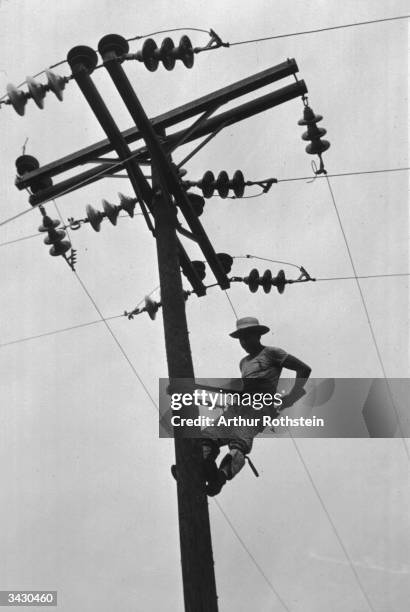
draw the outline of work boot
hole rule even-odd
[[[225,473],[221,470],[217,470],[216,478],[209,480],[205,490],[206,490],[207,495],[213,497],[220,493],[221,489],[225,484],[227,480]]]

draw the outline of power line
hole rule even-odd
[[[188,28],[178,28],[168,29],[157,31],[142,35],[138,35],[134,37],[130,38],[127,39],[128,42],[141,39],[160,34],[181,31],[195,31],[210,34],[209,30],[198,28],[186,27]]]
[[[318,488],[315,483],[309,468],[305,461],[301,452],[289,429],[290,436],[296,451],[316,495],[333,531],[344,554],[349,564],[359,588],[369,607],[372,612],[375,612],[374,608],[363,586],[358,573],[338,531],[334,522],[329,512]]]
[[[399,429],[403,445],[409,461],[410,461],[410,452],[406,443],[401,422],[388,381],[383,359],[378,344],[365,299],[359,280],[351,251],[336,202],[329,178],[325,175],[336,215],[347,251],[358,289],[363,308],[368,324],[370,330],[371,336],[376,352],[382,371],[390,398],[391,403],[394,409],[396,417],[396,421]]]
[[[38,233],[26,236],[25,236],[12,240],[1,243],[0,242],[0,247],[6,246],[36,237],[40,236],[41,235],[39,231]]]
[[[372,170],[356,171],[328,174],[328,176],[333,178],[363,175],[368,175],[395,172],[406,171],[410,170],[410,167],[399,167],[397,168],[391,168]],[[274,179],[275,183],[293,182],[300,181],[306,181],[312,183],[318,179],[324,178],[324,175],[315,175],[314,177],[310,176],[292,177],[280,179]],[[212,198],[216,198],[237,200],[241,200],[260,197],[270,192],[264,191],[264,190],[259,193],[248,196],[228,196],[227,198],[223,198],[217,193],[211,196]]]
[[[221,46],[229,47],[283,38],[303,35],[348,28],[406,19],[410,17],[408,14],[403,16],[396,16],[346,24],[290,33],[275,35],[264,37],[229,43],[225,43]],[[177,28],[162,30],[143,35],[139,35],[127,39],[128,42],[140,39],[159,34],[164,33],[188,30],[201,32],[210,34],[209,30],[198,28],[186,27],[188,28]],[[64,59],[49,66],[50,69],[64,64],[68,61]],[[40,76],[47,70],[45,68],[34,75],[33,78]],[[0,96],[0,103],[9,96],[7,93]],[[17,88],[23,87],[26,83],[26,79],[17,85]],[[214,50],[220,47],[211,48],[203,50]]]
[[[352,280],[363,279],[382,278],[395,277],[406,277],[410,276],[410,273],[393,273],[389,274],[380,274],[370,275],[350,276],[340,277],[318,278],[315,279],[317,282],[326,281]]]
[[[72,326],[21,338],[4,343],[0,343],[0,348],[29,341],[77,329],[97,324],[103,322],[101,319],[95,320]],[[394,274],[383,274],[377,275],[337,277],[321,278],[316,278],[317,282],[324,281],[355,280],[356,278],[361,279],[381,278],[390,277],[406,277],[410,276],[410,273],[400,273]],[[228,294],[226,293],[227,298],[230,304],[235,317],[238,318],[236,310],[234,307]],[[107,317],[104,319],[108,321],[124,317],[124,314]],[[257,258],[269,261],[277,262],[279,260],[271,260],[267,258]],[[148,295],[150,295],[159,288],[157,287]],[[144,301],[141,300],[136,307]]]
[[[284,601],[272,584],[260,565],[255,558],[247,546],[237,530],[217,499],[213,498],[215,503],[241,545],[252,561],[268,585],[271,590],[280,602],[283,608],[289,612],[291,612],[289,607]]]
[[[41,232],[36,232],[38,233],[18,238],[13,240],[0,243],[0,247],[1,247],[16,243],[36,237],[43,235]],[[119,215],[118,219],[119,218],[125,218],[130,219],[129,215],[124,214],[126,215]],[[142,216],[142,213],[136,213],[135,212],[134,217],[138,216]],[[70,229],[70,226],[66,227],[66,229]],[[63,225],[64,225],[64,221],[62,220]]]
[[[110,168],[104,168],[100,171],[95,174],[91,178],[89,177],[80,182],[74,187],[68,188],[60,193],[56,196],[50,197],[40,204],[36,204],[25,210],[15,215],[0,222],[0,227],[5,225],[14,220],[43,205],[47,203],[70,193],[82,186],[86,185],[94,181],[96,177],[101,176],[108,173],[112,169],[121,165],[135,157],[140,153],[134,152],[128,157],[124,159],[110,165]]]
[[[71,326],[30,336],[14,340],[0,344],[0,348],[2,348],[13,345],[18,344],[32,340],[46,337],[89,326],[101,323],[104,321],[101,319],[91,321]],[[112,320],[120,318],[124,316],[123,314],[106,317],[105,318],[106,321]]]
[[[406,171],[410,170],[410,167],[400,167],[396,168],[392,168],[362,171],[355,171],[330,174],[326,175],[330,178],[351,176],[364,175]],[[281,179],[277,179],[277,183],[286,182],[292,182],[305,180],[311,180],[313,176],[305,176],[301,177],[293,177]],[[0,226],[4,225],[9,222],[29,212],[37,206],[28,209],[10,218],[0,222]],[[33,234],[33,235],[10,241],[4,243],[0,243],[0,247],[33,237],[37,234]],[[264,192],[261,193],[251,196],[240,198],[234,197],[228,199],[246,199],[263,196]],[[71,192],[71,190],[67,190],[56,196],[58,198]],[[315,175],[314,180],[322,178],[326,178],[322,175]],[[109,171],[105,169],[99,174],[103,175]],[[118,178],[119,175],[115,176],[108,175],[109,178]],[[141,215],[143,213],[137,213],[133,216]],[[124,175],[119,178],[128,178]],[[219,197],[218,194],[212,197]],[[122,161],[117,165],[124,163]],[[129,160],[134,156],[130,156]]]
[[[405,15],[403,16],[399,16],[383,18],[379,19],[353,23],[334,26],[316,29],[269,36],[265,37],[229,43],[229,47],[240,45],[253,43],[296,36],[318,33],[340,29],[344,29],[354,27],[399,20],[408,19],[410,15]]]
[[[256,256],[257,255],[245,254],[247,255],[239,256],[235,256],[232,258],[237,259],[256,259],[269,262],[283,264],[283,265],[287,265],[300,269],[300,266],[297,265],[290,262],[279,260],[262,257]]]
[[[390,168],[373,170],[361,171],[353,171],[340,173],[328,174],[327,176],[332,178],[348,176],[364,175],[373,174],[388,173],[393,172],[406,171],[410,170],[410,167],[398,167],[396,168]],[[297,177],[291,178],[277,179],[277,182],[288,182],[306,180],[312,179],[312,176],[305,176],[303,177]],[[322,178],[325,178],[324,175],[315,175],[314,180]]]
[[[125,359],[136,377],[143,388],[146,394],[155,408],[157,408],[157,404],[135,367],[128,356],[125,350],[105,318],[103,316],[98,306],[85,285],[79,276],[77,272],[74,272],[75,276],[97,312],[108,331],[111,336]]]
[[[234,314],[236,319],[238,319],[238,316],[235,308],[227,291],[228,290],[224,290],[224,292],[227,298],[232,310]]]

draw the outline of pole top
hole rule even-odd
[[[96,67],[98,63],[98,57],[96,52],[91,48],[87,46],[76,46],[69,51],[67,55],[67,60],[73,72],[82,68],[85,67],[90,74]]]
[[[98,50],[101,56],[103,57],[112,51],[117,57],[129,52],[129,45],[126,39],[120,35],[114,34],[110,34],[105,36],[99,41],[98,46]]]

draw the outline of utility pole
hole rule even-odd
[[[18,176],[16,184],[19,189],[31,188],[30,203],[36,207],[53,198],[100,179],[103,175],[113,175],[120,170],[126,171],[146,222],[156,240],[166,350],[170,382],[182,379],[195,380],[185,310],[185,297],[182,284],[181,269],[192,286],[192,292],[200,297],[206,294],[206,288],[195,264],[189,258],[177,236],[177,232],[195,241],[201,250],[221,289],[228,289],[231,283],[222,259],[216,254],[186,191],[193,182],[183,182],[177,168],[171,163],[170,152],[182,144],[206,136],[204,143],[225,127],[305,94],[307,90],[304,81],[298,81],[275,91],[211,117],[220,106],[285,77],[294,75],[298,70],[295,60],[291,59],[149,120],[122,67],[122,61],[136,58],[151,66],[160,60],[170,69],[178,56],[190,68],[193,50],[182,40],[178,49],[171,48],[169,41],[158,50],[153,42],[146,41],[142,54],[130,55],[128,42],[119,35],[108,35],[101,40],[98,47],[103,63],[136,126],[124,132],[120,131],[90,76],[98,64],[98,56],[91,47],[79,46],[71,49],[67,57],[73,76],[58,81],[54,75],[48,86],[36,86],[28,96],[13,90],[9,103],[22,115],[26,101],[31,95],[37,103],[41,103],[46,91],[56,89],[55,81],[60,83],[57,93],[61,97],[62,81],[75,80],[106,135],[106,140],[74,153],[41,168],[35,158],[23,156],[16,161]],[[177,480],[178,511],[185,612],[218,612],[208,504],[202,472],[202,450],[198,438],[184,436],[184,429],[175,427],[174,434]],[[99,167],[87,170],[53,185],[53,176],[89,162],[98,163]],[[199,118],[189,127],[166,135],[164,130],[200,114]],[[151,166],[152,185],[148,182],[139,165],[148,162]],[[144,146],[131,152],[129,143],[143,139]],[[100,156],[114,150],[118,159],[109,161]],[[176,216],[180,210],[190,230],[182,226]],[[95,211],[87,218],[95,230]],[[118,214],[120,208],[109,205]],[[259,282],[252,277],[253,286]],[[61,231],[56,235],[61,242]]]
[[[218,612],[209,517],[204,481],[201,476],[201,450],[198,440],[185,438],[182,431],[174,434],[176,461],[179,525],[185,608],[186,612]],[[166,349],[169,375],[169,379],[195,379],[189,342],[176,233],[176,207],[172,204],[164,178],[167,158],[154,134],[160,158],[152,161],[152,176],[160,178],[153,181],[152,193],[148,195],[150,209],[154,217],[157,248]],[[120,157],[127,158],[130,152],[101,97],[92,82],[90,73],[96,64],[96,53],[91,49],[83,46],[72,49],[67,56],[75,79]],[[148,198],[141,186],[141,173],[135,163],[127,162],[126,167],[137,196]],[[141,110],[142,123],[149,121]]]
[[[200,446],[197,439],[183,437],[183,432],[175,427],[174,436],[177,477],[177,487],[180,545],[185,607],[186,612],[218,612],[216,589],[208,506],[201,473],[202,463]],[[161,190],[154,195],[155,234],[156,238],[166,350],[170,380],[183,378],[193,380],[194,374],[189,341],[181,276],[178,258],[176,238],[176,209],[172,205],[168,196]]]

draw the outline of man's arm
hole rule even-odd
[[[289,354],[282,363],[282,367],[296,372],[296,376],[294,384],[292,388],[288,394],[282,398],[282,409],[290,406],[304,395],[305,395],[304,387],[311,373],[311,368],[306,364],[297,358]]]

